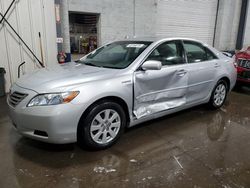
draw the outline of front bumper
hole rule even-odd
[[[26,107],[28,103],[37,93],[33,91],[26,89],[20,87],[15,84],[12,88],[13,91],[17,91],[23,93],[27,93],[28,95],[25,99],[20,102],[17,106],[13,107],[7,98],[7,102],[9,107],[9,114],[12,121],[17,131],[24,136],[37,140],[50,143],[61,144],[68,143],[72,143],[77,141],[77,127],[83,110],[81,105],[71,104],[72,103],[50,106]]]
[[[240,83],[250,83],[250,70],[245,68],[239,67],[238,66],[237,75],[237,82]]]

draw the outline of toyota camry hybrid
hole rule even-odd
[[[7,101],[9,106],[10,116],[16,130],[24,136],[46,142],[59,144],[77,142],[83,146],[94,149],[104,149],[115,143],[121,135],[125,128],[153,119],[201,104],[206,104],[215,109],[220,108],[224,103],[228,94],[235,85],[237,74],[234,60],[224,55],[212,47],[197,40],[182,38],[175,38],[155,39],[135,39],[112,42],[101,47],[82,58],[78,61],[41,69],[24,76],[12,85]]]

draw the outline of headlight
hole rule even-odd
[[[79,93],[78,91],[70,91],[72,92],[55,93],[45,94],[41,94],[36,96],[29,102],[27,106],[29,107],[36,106],[42,106],[55,105],[59,104],[68,103],[74,99]]]

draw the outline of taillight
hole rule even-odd
[[[237,70],[238,66],[237,62],[234,62],[234,66]]]

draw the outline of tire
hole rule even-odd
[[[77,134],[77,140],[80,145],[81,146],[87,149],[96,150],[100,150],[105,149],[115,144],[120,137],[124,130],[126,123],[126,116],[124,111],[122,107],[118,104],[114,102],[108,101],[101,101],[91,106],[87,113],[85,117],[82,117],[78,127]]]
[[[221,80],[216,84],[216,85],[213,90],[211,95],[210,100],[208,104],[211,109],[220,109],[218,108],[222,107],[226,100],[228,92],[228,86],[226,82],[227,81]]]

